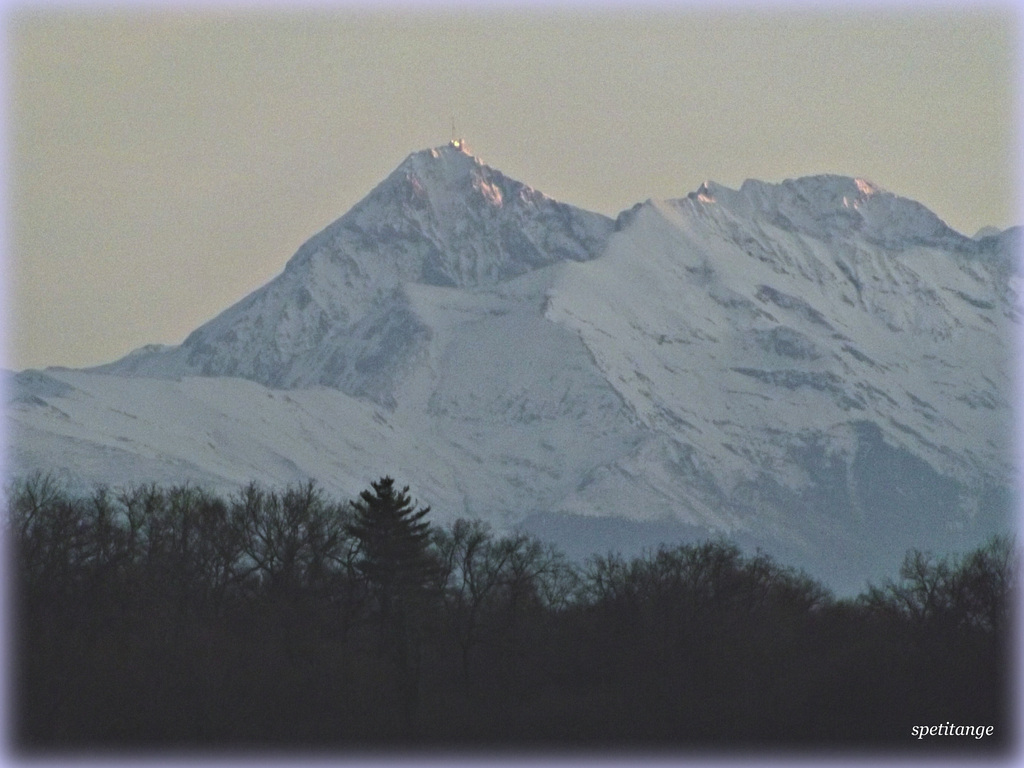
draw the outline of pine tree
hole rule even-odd
[[[429,507],[416,509],[408,494],[408,486],[397,492],[393,478],[387,476],[372,484],[372,490],[362,491],[359,500],[353,502],[354,520],[346,526],[347,533],[358,541],[361,553],[356,566],[378,598],[381,613],[386,617],[394,611],[396,601],[402,601],[422,590],[430,578],[434,565],[428,552],[430,523],[422,520],[430,511]]]
[[[405,736],[412,737],[416,730],[422,651],[424,610],[426,606],[427,586],[437,572],[437,564],[430,552],[430,524],[422,519],[431,511],[429,507],[417,509],[408,495],[409,487],[396,491],[393,478],[386,476],[361,493],[359,500],[352,502],[354,518],[345,529],[358,543],[360,553],[356,566],[376,600],[379,610],[378,617],[383,643],[381,650],[387,652],[396,666],[401,697],[402,716]]]

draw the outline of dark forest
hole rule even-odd
[[[9,643],[11,744],[18,754],[265,751],[464,750],[719,751],[738,754],[751,750],[1000,754],[1012,748],[1012,611],[1017,570],[1013,539],[1002,536],[967,554],[935,556],[914,550],[893,567],[893,577],[851,599],[837,599],[824,585],[760,552],[746,553],[725,540],[665,545],[631,559],[605,552],[577,564],[537,538],[518,533],[497,534],[480,521],[461,519],[442,527],[389,476],[375,482],[354,501],[334,501],[313,483],[274,490],[252,484],[226,497],[192,486],[146,486],[73,495],[48,476],[38,475],[9,486],[6,515],[12,631]],[[987,736],[912,736],[912,727],[944,724],[994,726]]]

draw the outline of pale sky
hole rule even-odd
[[[919,201],[964,235],[1023,222],[1017,196],[1017,14],[1010,4],[955,11],[875,6],[858,14],[826,6],[798,11],[763,5],[717,13],[699,6],[652,6],[639,10],[564,5],[556,12],[472,7],[448,11],[373,6],[284,12],[279,7],[176,10],[172,6],[68,9],[30,6],[7,13],[6,367],[83,366],[111,361],[147,342],[180,343],[186,334],[279,273],[300,244],[350,209],[410,153],[449,141],[453,116],[459,133],[485,163],[564,202],[611,215],[649,198],[681,198],[708,179],[736,188],[748,177],[772,182],[823,172],[865,177],[887,190]]]

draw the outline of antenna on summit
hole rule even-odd
[[[453,115],[451,120],[452,124],[452,128],[450,144],[453,148],[460,149],[465,145],[463,140],[457,137],[454,117]]]

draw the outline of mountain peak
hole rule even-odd
[[[431,205],[440,212],[452,213],[451,207],[467,201],[477,202],[481,201],[500,209],[505,199],[501,187],[515,186],[527,191],[529,196],[539,195],[534,190],[510,179],[482,162],[463,140],[455,139],[448,144],[411,153],[369,197],[379,197],[379,192],[385,190],[394,195],[396,186],[398,194],[411,196],[412,200]]]
[[[389,251],[413,256],[416,274],[407,274],[407,278],[436,285],[463,286],[491,283],[561,260],[588,260],[599,253],[612,225],[611,219],[557,201],[483,163],[460,138],[448,144],[411,153],[389,176],[332,227],[357,235],[360,241],[391,245]]]
[[[430,147],[415,151],[408,155],[396,170],[401,169],[409,165],[421,166],[421,164],[442,161],[446,163],[454,164],[462,168],[485,165],[464,139],[453,139],[446,144]]]
[[[453,149],[467,155],[474,156],[469,146],[465,140],[460,138],[453,138],[446,146],[439,148],[440,150]]]
[[[473,165],[480,166],[484,165],[481,159],[475,155],[467,143],[461,139],[453,139],[447,144],[421,150],[411,153],[399,167],[403,167],[407,164],[419,164],[427,162],[440,160],[450,163],[458,164],[458,167],[469,167]]]
[[[823,174],[784,180],[778,184],[748,178],[737,191],[708,180],[686,197],[691,205],[716,205],[744,218],[767,220],[774,225],[828,239],[840,233],[857,232],[868,240],[896,245],[960,241],[965,239],[953,231],[932,212],[919,203],[890,193],[863,177]]]
[[[112,371],[164,375],[235,376],[275,387],[329,386],[385,404],[392,403],[390,387],[400,368],[421,353],[429,332],[408,303],[404,287],[411,284],[470,289],[489,286],[562,261],[587,261],[600,255],[613,228],[612,219],[558,202],[482,163],[462,140],[413,153],[349,211],[305,243],[288,262],[282,274],[196,330],[177,348],[131,356],[111,365]]]

